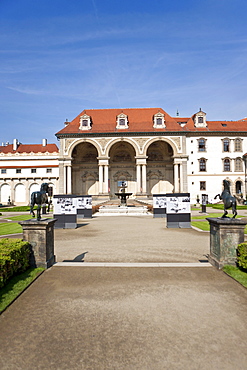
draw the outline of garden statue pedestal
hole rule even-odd
[[[31,246],[30,263],[31,267],[41,267],[48,268],[52,266],[55,262],[54,247],[54,225],[57,219],[43,219],[39,221],[31,219],[32,220],[23,221],[19,222],[23,229],[23,240],[29,242]]]
[[[213,265],[220,269],[227,264],[232,265],[236,265],[236,260],[237,258],[236,251],[238,244],[244,242],[244,232],[245,226],[247,222],[241,219],[229,218],[206,218],[210,224],[210,249],[209,262]]]

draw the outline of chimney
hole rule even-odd
[[[44,148],[47,144],[47,139],[42,139],[42,145]]]
[[[13,150],[16,151],[18,147],[18,141],[19,140],[15,139],[13,141]]]

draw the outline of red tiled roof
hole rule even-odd
[[[44,146],[41,144],[19,144],[17,148],[17,150],[13,150],[13,144],[11,144],[4,146],[0,146],[0,153],[6,153],[4,154],[11,153],[32,153],[30,152],[37,153],[47,153],[45,152],[51,153],[58,152],[59,150],[56,144],[48,144],[45,146]]]
[[[92,127],[89,133],[114,132],[143,132],[145,131],[150,132],[156,130],[177,131],[181,130],[179,124],[161,108],[142,108],[133,109],[127,108],[129,109],[105,109],[85,110],[82,112],[72,121],[64,128],[57,133],[58,134],[80,133],[85,132],[79,129],[79,124],[80,118],[84,113],[91,117]],[[159,112],[164,114],[166,129],[153,129],[153,116]],[[122,113],[126,114],[128,118],[128,129],[116,129],[117,116]]]
[[[207,121],[207,127],[203,128],[195,127],[193,117],[172,117],[161,108],[134,108],[132,109],[129,108],[125,109],[92,109],[83,111],[74,119],[55,135],[66,134],[95,133],[107,133],[122,132],[123,134],[126,132],[169,132],[173,131],[190,132],[206,132],[215,131],[228,132],[230,131],[235,132],[247,131],[247,118],[237,121]],[[91,117],[92,128],[88,131],[79,130],[80,118],[84,113]],[[165,123],[166,127],[158,129],[153,127],[153,116],[159,112],[164,113]],[[128,129],[117,129],[116,126],[117,116],[122,113],[126,114],[128,118]]]

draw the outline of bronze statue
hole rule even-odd
[[[230,182],[227,180],[223,180],[223,184],[224,188],[223,192],[221,194],[217,194],[214,199],[217,199],[215,198],[219,197],[219,199],[223,200],[224,208],[224,213],[221,218],[226,218],[228,213],[227,209],[232,208],[233,217],[231,218],[235,218],[237,216],[236,203],[237,205],[236,198],[230,194]]]
[[[38,221],[41,220],[41,206],[46,203],[48,202],[48,197],[47,195],[49,186],[48,183],[42,183],[40,190],[40,191],[33,192],[31,195],[31,199],[30,212],[33,216],[34,218],[35,216],[35,214],[33,210],[34,205],[37,204],[37,219]]]

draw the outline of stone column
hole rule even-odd
[[[14,181],[12,177],[11,180],[10,185],[10,189],[11,195],[10,193],[11,201],[13,204],[14,202],[14,198],[15,194],[14,189]]]
[[[179,190],[182,194],[184,192],[183,189],[183,170],[182,163],[180,163],[179,166]]]
[[[146,171],[146,164],[143,164],[142,167],[142,190],[143,194],[146,194],[147,188],[146,184],[147,186]]]
[[[178,163],[174,163],[174,192],[177,193],[179,192],[179,181],[178,174],[179,176],[178,167]]]
[[[68,164],[67,167],[67,194],[71,194],[72,192],[72,183],[71,168],[71,164]]]
[[[236,263],[236,249],[238,245],[244,241],[244,232],[246,221],[241,219],[225,218],[206,218],[210,224],[210,254],[208,258],[210,263],[220,269],[226,264],[235,265]]]
[[[67,167],[64,163],[63,170],[64,187],[64,194],[67,194]]]
[[[101,165],[99,165],[99,194],[102,194],[103,192],[103,166]]]
[[[141,166],[142,165],[138,164],[136,166],[136,177],[137,181],[136,192],[139,193],[141,192]]]
[[[23,221],[19,222],[23,229],[23,240],[29,242],[31,248],[30,263],[31,267],[41,267],[48,268],[55,263],[54,246],[54,225],[57,219],[44,219],[40,221],[35,220],[31,220]]]
[[[181,183],[182,185],[181,192],[186,193],[188,192],[188,188],[187,171],[187,157],[185,157],[182,161],[181,166],[182,178]]]
[[[108,165],[105,165],[104,168],[104,193],[108,194],[106,193],[108,193],[108,177],[109,179],[108,172]]]
[[[64,168],[64,162],[61,160],[59,160],[59,188],[55,190],[57,190],[59,194],[65,194],[65,184],[64,182],[65,180],[64,175],[65,177]]]
[[[26,201],[29,205],[30,203],[30,191],[29,186],[29,182],[26,178],[25,182],[26,196]],[[35,182],[35,179],[34,180]]]

